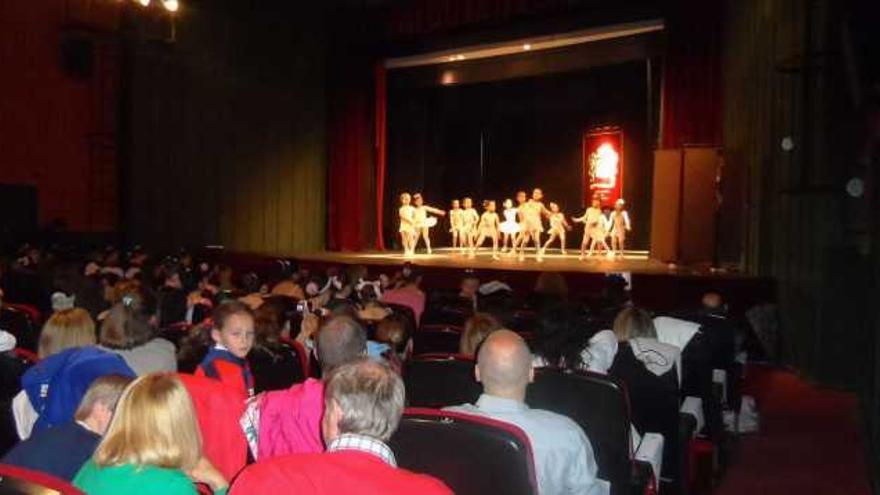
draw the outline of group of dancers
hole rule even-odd
[[[566,254],[566,233],[573,229],[558,204],[551,202],[545,207],[542,189],[535,188],[530,199],[525,191],[519,191],[516,196],[516,206],[510,198],[503,202],[503,222],[498,214],[495,200],[483,201],[483,214],[478,213],[474,207],[472,198],[453,199],[448,212],[425,204],[421,194],[400,193],[399,232],[405,256],[413,256],[420,240],[424,242],[427,253],[431,255],[430,229],[439,224],[437,216],[449,218],[452,247],[471,258],[475,257],[477,248],[481,248],[487,239],[492,241],[492,259],[500,259],[499,253],[524,260],[526,248],[533,242],[537,261],[542,261],[545,251],[558,240],[562,255]],[[612,211],[606,216],[602,209],[600,199],[594,199],[583,215],[571,219],[573,223],[584,223],[584,231],[579,258],[592,257],[594,253],[606,253],[608,257],[623,256],[626,235],[631,229],[631,222],[623,199],[617,200]],[[544,229],[544,217],[549,221],[548,238],[542,245],[541,240]],[[610,246],[606,241],[610,237]]]

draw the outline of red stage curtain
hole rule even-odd
[[[370,243],[367,239],[372,215],[368,192],[372,179],[373,162],[371,136],[372,100],[373,96],[370,91],[369,70],[365,70],[360,64],[345,64],[347,69],[335,76],[336,87],[332,88],[330,97],[329,148],[329,168],[327,177],[328,209],[328,227],[327,245],[330,250],[345,250],[349,251],[366,249]]]
[[[387,70],[381,62],[376,64],[375,71],[375,127],[376,199],[376,235],[375,248],[379,250],[385,250],[383,229],[384,203],[384,186],[386,169],[387,145],[386,119],[387,97]]]
[[[673,148],[688,144],[722,145],[722,109],[723,85],[721,77],[722,37],[722,11],[724,2],[697,0],[682,0],[673,4],[667,19],[667,50],[663,75],[662,148]]]

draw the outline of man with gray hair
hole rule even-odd
[[[404,409],[405,392],[402,380],[386,363],[362,358],[335,368],[325,380],[325,408],[322,424],[322,433],[327,446],[327,453],[292,455],[259,462],[245,469],[237,478],[230,491],[231,495],[272,493],[321,494],[355,493],[369,495],[400,493],[411,493],[423,495],[452,495],[451,491],[441,482],[428,476],[415,474],[396,467],[396,461],[393,453],[386,443],[397,428]]]
[[[533,380],[532,356],[527,345],[519,335],[509,330],[498,330],[487,337],[479,351],[475,373],[477,381],[483,383],[484,391],[474,406],[469,404],[448,408],[448,410],[483,416],[518,426],[527,434],[533,449],[540,495],[565,495],[572,494],[595,495],[607,495],[610,489],[608,483],[597,478],[597,468],[590,443],[582,429],[569,418],[549,411],[528,408],[525,402],[526,388]]]

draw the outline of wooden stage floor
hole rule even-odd
[[[478,251],[475,258],[470,258],[451,248],[437,248],[429,255],[423,251],[411,257],[405,257],[402,253],[390,251],[348,252],[321,252],[295,256],[299,261],[334,264],[400,265],[407,261],[420,266],[441,267],[460,269],[498,270],[513,271],[550,271],[596,273],[627,272],[643,274],[696,275],[710,275],[709,266],[671,266],[649,258],[647,251],[626,251],[623,257],[611,259],[604,255],[598,255],[582,260],[578,259],[578,251],[568,250],[568,254],[564,255],[557,249],[548,250],[541,263],[537,261],[533,250],[526,252],[525,260],[521,261],[506,254],[500,254],[500,260],[492,259],[491,250],[484,248]]]

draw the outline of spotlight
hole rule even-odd
[[[134,0],[138,3],[143,7],[147,7],[150,5],[150,1],[152,0]]]
[[[170,12],[177,12],[179,8],[179,4],[178,0],[162,0],[164,8]]]
[[[456,56],[456,59],[460,61],[463,60],[465,60],[466,57],[462,54],[460,54]]]
[[[532,47],[531,44],[525,43],[522,47],[524,51],[528,51],[531,50]]]

